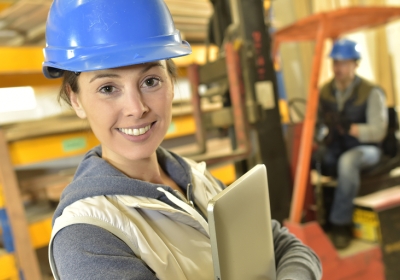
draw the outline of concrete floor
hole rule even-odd
[[[339,256],[344,257],[348,256],[367,250],[371,249],[379,245],[376,243],[369,242],[358,239],[352,239],[350,246],[344,249],[337,250]]]

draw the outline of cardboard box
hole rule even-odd
[[[356,206],[353,213],[353,222],[354,224],[353,233],[355,237],[366,241],[373,242],[381,242],[381,237],[379,221],[378,215],[376,212],[369,208],[358,206]]]
[[[354,233],[357,237],[367,241],[375,242],[379,242],[381,247],[386,277],[387,280],[398,280],[400,273],[400,186],[387,189],[365,196],[356,198],[354,201],[355,208],[353,217],[354,225]]]

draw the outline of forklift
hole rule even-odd
[[[324,274],[323,279],[375,279],[385,279],[385,268],[383,263],[381,250],[378,245],[366,250],[342,258],[330,241],[318,219],[308,220],[304,217],[305,209],[311,206],[306,203],[317,203],[319,208],[323,207],[319,200],[320,188],[310,191],[310,163],[318,98],[318,80],[324,40],[329,38],[334,39],[346,32],[368,26],[376,26],[400,17],[400,8],[351,8],[328,13],[318,14],[270,34],[271,26],[264,7],[268,1],[252,0],[211,0],[215,11],[210,20],[207,45],[213,44],[220,48],[217,60],[207,62],[203,65],[193,65],[189,70],[189,76],[192,86],[192,96],[197,129],[196,135],[200,153],[192,157],[196,160],[203,160],[210,164],[215,164],[229,160],[235,161],[236,176],[239,177],[257,163],[265,164],[267,169],[271,202],[271,215],[317,253],[321,260]],[[282,42],[314,40],[316,44],[312,66],[312,73],[306,107],[306,112],[297,146],[294,150],[296,163],[290,163],[284,137],[278,100],[277,80],[273,60]],[[233,152],[229,154],[214,154],[205,158],[207,128],[222,126],[230,138]],[[200,104],[203,97],[211,100],[215,95],[223,99],[223,109],[210,113],[202,112]],[[377,175],[381,175],[397,164],[393,159],[384,171],[380,170]],[[198,91],[199,85],[206,85],[207,91],[201,94]],[[333,28],[333,21],[340,23],[340,28]],[[296,166],[293,176],[290,165]],[[388,182],[393,186],[394,182]]]

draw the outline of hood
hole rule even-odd
[[[104,195],[126,195],[147,197],[157,199],[176,208],[176,205],[172,203],[163,192],[156,189],[160,187],[175,195],[172,189],[168,186],[161,185],[130,178],[102,159],[102,154],[101,147],[97,146],[86,153],[82,161],[78,167],[73,180],[64,190],[61,196],[60,201],[55,211],[53,218],[53,225],[56,218],[62,214],[64,208],[77,201],[85,198]],[[186,189],[191,180],[191,168],[182,158],[171,152],[160,147],[156,150],[158,162],[163,169],[186,193]]]

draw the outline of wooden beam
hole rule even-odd
[[[21,198],[16,176],[11,161],[5,136],[2,130],[0,128],[0,186],[3,192],[5,201],[5,208],[9,218],[12,231],[14,244],[16,250],[17,262],[23,274],[24,279],[29,280],[38,280],[42,279],[37,258],[30,239],[26,217]]]
[[[0,64],[0,87],[22,86],[25,85],[33,86],[52,85],[60,85],[60,79],[50,80],[45,78],[42,73],[43,51],[43,47],[0,47],[0,56],[2,60]],[[192,63],[205,64],[205,53],[206,49],[204,45],[192,45],[193,52],[191,55],[174,59],[179,66],[187,66]],[[218,50],[215,46],[210,48],[211,55],[211,59],[215,58]],[[198,36],[205,36],[201,30]]]
[[[29,72],[31,73],[26,73],[0,74],[0,88],[7,87],[11,87],[30,86],[34,87],[49,86],[61,86],[61,79],[48,79],[40,72]]]
[[[0,47],[0,55],[1,59],[0,68],[0,74],[8,74],[12,73],[17,74],[22,73],[41,72],[42,68],[43,56],[42,47]]]
[[[175,58],[173,60],[179,68],[180,67],[186,67],[190,65],[191,64],[204,64],[206,61],[206,48],[202,45],[192,45],[192,51],[193,51],[191,55]],[[216,59],[218,51],[218,48],[214,46],[211,46],[209,50],[209,59],[212,61]]]

